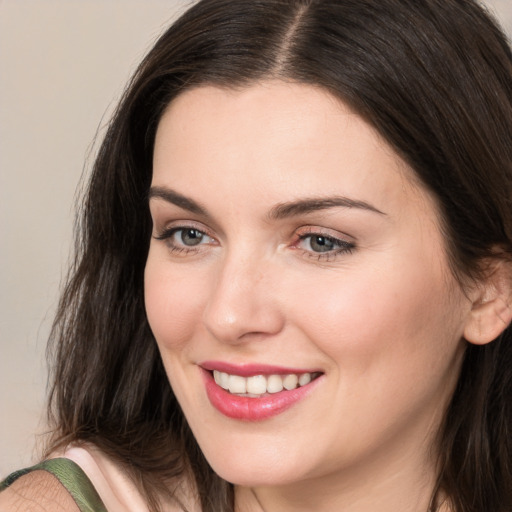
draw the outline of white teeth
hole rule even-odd
[[[247,393],[254,394],[256,395],[265,393],[267,390],[267,379],[262,375],[258,375],[247,378]]]
[[[307,373],[301,374],[298,380],[300,386],[302,386],[306,385],[311,382],[311,374]]]
[[[278,375],[272,375],[268,377],[267,382],[267,389],[268,393],[275,393],[279,392],[283,390],[283,379]]]
[[[226,373],[221,373],[220,376],[220,383],[221,387],[227,390],[229,389],[229,375]]]
[[[294,389],[297,387],[299,380],[298,376],[294,374],[291,374],[286,376],[283,380],[283,385],[285,389],[290,390]]]
[[[229,375],[228,385],[229,387],[229,392],[233,394],[243,394],[247,392],[247,380],[243,377],[235,375]]]
[[[228,390],[229,388],[229,375],[226,373],[220,372],[214,369],[213,373],[215,382],[221,387],[224,389]]]
[[[263,375],[257,375],[249,377],[244,377],[214,370],[213,375],[215,381],[219,386],[233,394],[245,395],[253,397],[261,396],[266,393],[278,393],[284,389],[288,390],[292,390],[300,386],[304,386],[310,383],[317,374],[306,373],[300,374],[290,374],[282,376],[275,374],[266,377]]]

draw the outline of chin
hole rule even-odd
[[[293,450],[286,450],[283,454],[283,448],[268,446],[264,447],[258,446],[248,446],[244,449],[224,449],[218,444],[212,451],[207,447],[201,448],[213,470],[223,479],[235,485],[251,487],[277,486],[290,484],[305,479],[310,472],[306,469],[311,466],[303,457],[295,455]]]
[[[296,471],[292,472],[284,471],[271,467],[263,468],[241,468],[222,464],[216,467],[212,466],[214,470],[220,477],[236,486],[247,487],[266,487],[271,486],[275,487],[290,484],[302,480],[303,475],[298,475]]]

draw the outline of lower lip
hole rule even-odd
[[[225,390],[215,383],[213,376],[210,372],[202,369],[203,376],[205,381],[207,395],[209,400],[214,407],[225,416],[234,419],[248,421],[260,421],[265,420],[280,414],[299,402],[307,396],[316,386],[321,379],[320,376],[306,385],[292,390],[284,390],[274,394],[270,394],[257,398],[240,396],[232,394]]]

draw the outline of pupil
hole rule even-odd
[[[183,230],[181,237],[184,244],[190,246],[198,245],[202,240],[203,236],[202,233],[197,230],[193,229]]]
[[[321,252],[326,252],[332,250],[334,245],[332,241],[325,237],[320,236],[316,236],[312,238],[311,242],[311,246],[314,251]]]

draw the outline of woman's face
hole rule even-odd
[[[427,463],[429,444],[457,380],[463,349],[462,334],[471,305],[450,274],[433,199],[412,179],[412,171],[363,119],[323,90],[305,85],[266,82],[236,91],[207,86],[185,92],[172,103],[159,123],[154,152],[154,169],[150,205],[154,228],[145,274],[146,310],[173,390],[206,458],[222,477],[237,484],[261,486],[296,483],[306,479],[342,477],[346,483],[357,474],[370,478],[383,468],[406,468]]]

